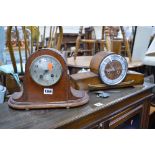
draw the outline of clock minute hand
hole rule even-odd
[[[115,68],[111,65],[112,60],[110,59],[111,62],[109,64],[113,72],[114,70],[115,72]]]

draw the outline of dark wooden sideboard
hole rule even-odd
[[[7,103],[0,105],[0,128],[6,128],[4,129],[13,128],[36,128],[34,129],[43,128],[86,128],[100,128],[98,129],[105,128],[148,128],[149,118],[150,105],[151,99],[155,92],[155,84],[144,83],[144,86],[138,86],[130,88],[111,90],[107,91],[110,95],[110,97],[105,99],[96,97],[96,95],[93,91],[89,93],[90,97],[89,103],[83,106],[75,108],[65,109],[58,109],[36,110],[31,110],[27,111],[21,110],[15,110],[8,107]]]

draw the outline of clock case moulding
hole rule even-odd
[[[66,107],[66,108],[79,106],[85,104],[89,101],[89,97],[86,91],[76,90],[72,87],[70,81],[70,77],[68,74],[68,68],[65,60],[62,54],[58,51],[54,49],[42,49],[32,54],[28,59],[26,65],[25,74],[23,84],[23,88],[21,92],[17,92],[12,95],[9,100],[8,103],[9,106],[16,109],[32,109],[53,108],[61,108]],[[30,67],[34,59],[43,55],[47,55],[52,56],[58,60],[62,66],[62,75],[58,82],[51,86],[45,87],[38,84],[33,80],[30,74]],[[51,95],[44,94],[44,88],[54,89],[53,90],[53,94]]]

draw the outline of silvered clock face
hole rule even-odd
[[[105,84],[110,85],[114,85],[118,84],[123,81],[126,76],[128,68],[128,64],[125,58],[119,55],[115,54],[110,54],[112,55],[108,55],[105,59],[104,58],[100,65],[99,72],[101,79]]]
[[[33,80],[38,84],[44,86],[49,86],[53,85],[59,81],[61,77],[62,73],[62,67],[60,63],[55,57],[47,55],[44,55],[40,56],[36,58],[35,58],[30,67],[30,74]]]

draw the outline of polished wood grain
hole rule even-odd
[[[61,50],[61,46],[63,38],[63,27],[62,26],[58,26],[59,30],[59,33],[57,43],[56,49],[60,51]]]
[[[90,64],[90,72],[78,73],[77,75],[75,74],[71,76],[73,78],[71,78],[73,85],[76,89],[83,90],[102,90],[114,88],[122,88],[131,86],[141,84],[143,84],[144,80],[144,76],[145,75],[134,72],[131,73],[131,70],[128,74],[124,80],[120,83],[114,86],[110,86],[106,85],[106,83],[100,80],[99,71],[100,73],[100,66],[104,59],[108,56],[115,53],[102,51],[100,52],[99,52],[95,55],[92,58]],[[109,80],[110,79],[116,79],[121,75],[119,74],[106,74],[106,70],[110,69],[112,65],[113,66],[116,66],[121,72],[122,68],[121,65],[115,61],[114,61],[109,65],[107,64],[105,68],[105,76],[107,76]]]
[[[119,118],[115,116],[118,115],[124,111],[133,110],[140,106],[142,106],[141,112],[142,116],[141,128],[147,128],[148,124],[148,119],[150,100],[153,95],[152,90],[155,86],[154,84],[144,83],[144,85],[131,88],[126,88],[122,90],[118,89],[114,91],[111,90],[107,91],[110,95],[110,97],[105,99],[97,98],[94,92],[89,92],[90,99],[89,103],[80,107],[68,109],[57,109],[35,110],[30,110],[26,111],[20,110],[14,110],[8,107],[7,103],[1,104],[0,107],[0,128],[5,128],[3,129],[10,128],[43,128],[41,129],[48,128],[110,128],[115,124],[110,121],[114,122],[114,118]],[[100,107],[95,106],[95,103],[102,103]],[[122,118],[119,124],[124,122]],[[123,115],[120,116],[124,119]],[[112,126],[110,127],[110,123]],[[118,125],[118,120],[117,123]]]
[[[125,49],[127,53],[129,60],[130,63],[132,60],[131,49],[130,48],[129,41],[127,39],[125,31],[123,26],[120,26],[120,27],[122,34],[125,46]]]
[[[71,57],[67,58],[67,63],[71,73],[73,74],[77,72],[78,71],[83,68],[88,69],[90,68],[90,63],[93,56],[77,56],[75,61],[73,57]],[[131,69],[132,69],[144,66],[143,62],[141,61],[134,61],[130,62],[127,56],[126,59],[128,63],[128,68]]]
[[[100,52],[99,52],[95,55],[92,57],[90,64],[90,71],[91,71],[97,74],[99,73],[99,68],[102,61],[108,56],[115,53],[111,52],[108,52],[102,51]]]
[[[19,32],[17,26],[15,26],[16,33],[18,46],[19,54],[20,62],[21,72],[22,76],[24,74],[23,69],[23,64],[22,66],[23,63],[21,51],[21,41],[19,37]],[[32,42],[31,45],[33,45]]]
[[[92,72],[86,72],[82,73],[74,74],[71,75],[71,81],[72,85],[75,89],[82,90],[102,90],[118,88],[130,87],[136,85],[142,85],[144,82],[144,74],[139,73],[134,71],[128,71],[126,76],[122,83],[118,84],[114,86],[109,86],[104,84],[100,79],[99,75]]]
[[[83,26],[80,26],[79,32],[78,36],[76,40],[76,47],[74,55],[74,60],[76,60],[76,56],[77,57],[80,46],[81,36],[82,36]]]
[[[79,106],[87,103],[89,99],[87,93],[82,91],[78,91],[71,87],[69,79],[70,78],[67,72],[67,66],[65,60],[59,51],[52,49],[42,49],[32,54],[27,61],[26,66],[24,80],[23,85],[23,89],[21,92],[13,94],[10,98],[8,103],[10,107],[17,109],[38,109],[45,108],[66,107],[70,107]],[[48,86],[48,89],[52,89],[53,90],[53,94],[51,95],[47,95],[43,93],[45,87],[42,86],[33,81],[30,74],[30,67],[35,58],[36,58],[43,55],[47,55],[52,56],[58,60],[62,66],[62,75],[59,81],[55,84],[51,86]]]
[[[11,60],[13,67],[15,73],[17,73],[16,59],[15,58],[13,47],[11,41],[12,36],[11,38],[11,36],[12,26],[8,26],[7,29],[7,34],[6,38],[7,40],[7,44],[9,51],[11,59]]]
[[[105,35],[106,47],[106,51],[112,51],[112,47],[110,35],[110,29],[107,25],[105,28]]]

